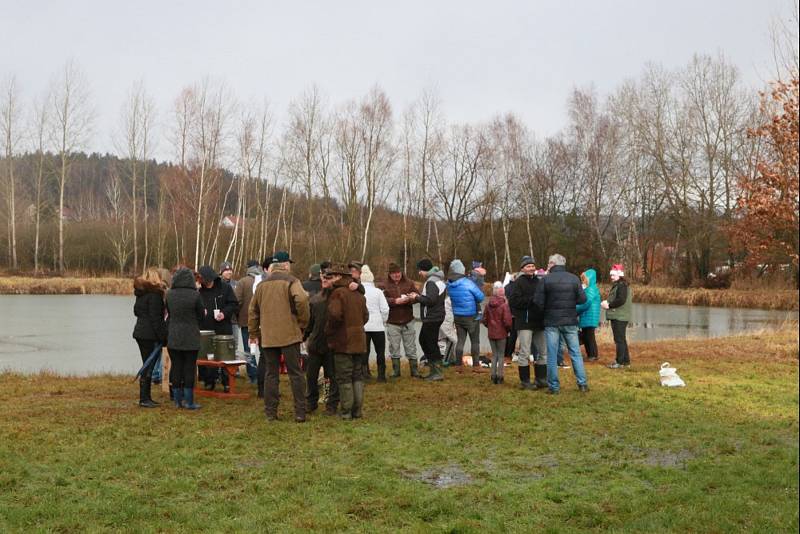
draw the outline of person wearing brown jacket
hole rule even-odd
[[[352,278],[346,265],[340,264],[333,264],[326,274],[332,275],[333,289],[328,299],[328,312],[325,329],[325,334],[329,348],[334,354],[334,374],[338,385],[340,400],[340,417],[345,420],[361,418],[364,399],[364,382],[362,356],[366,349],[366,335],[363,326],[370,320],[365,298],[361,293],[349,289]]]
[[[416,333],[413,322],[414,318],[413,311],[414,300],[408,296],[418,292],[417,288],[413,281],[408,279],[396,263],[390,263],[388,270],[388,276],[383,289],[390,309],[388,318],[386,322],[386,336],[393,369],[392,379],[400,377],[401,345],[409,362],[412,377],[418,376],[416,341]]]
[[[268,420],[276,420],[279,401],[279,381],[280,359],[283,354],[289,375],[293,397],[296,422],[305,422],[306,409],[305,398],[305,377],[300,365],[300,344],[310,316],[308,297],[299,280],[292,276],[289,269],[292,262],[287,252],[280,251],[273,256],[269,278],[258,284],[249,307],[248,317],[249,337],[251,343],[259,343],[261,356],[266,362],[266,373],[264,393],[265,411]]]

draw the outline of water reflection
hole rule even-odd
[[[131,336],[133,323],[133,297],[76,295],[52,296],[0,295],[0,368],[24,372],[34,372],[49,369],[61,374],[124,373],[135,373],[141,363],[136,345]],[[798,321],[798,312],[720,308],[692,307],[673,305],[633,304],[633,320],[629,330],[629,339],[634,341],[692,337],[717,337],[743,331],[781,326],[785,321]],[[489,351],[486,329],[481,327],[482,350]]]

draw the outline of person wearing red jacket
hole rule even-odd
[[[513,326],[513,318],[501,281],[493,284],[493,295],[485,308],[482,323],[488,330],[488,335],[492,352],[491,379],[493,384],[502,384],[504,380],[504,356],[507,337]]]

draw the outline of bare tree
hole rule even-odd
[[[2,100],[0,100],[0,131],[4,147],[6,174],[8,185],[8,217],[9,239],[9,254],[11,267],[16,270],[18,266],[16,222],[16,194],[15,163],[14,159],[16,155],[21,138],[20,125],[20,117],[21,113],[16,78],[12,76],[6,82],[3,87]]]
[[[475,193],[488,153],[488,145],[485,133],[469,125],[452,127],[446,150],[443,155],[441,164],[432,166],[432,185],[437,203],[433,208],[436,213],[446,220],[449,231],[450,249],[455,258],[458,254],[458,245],[466,229],[467,222],[477,207]]]
[[[48,132],[50,127],[49,120],[49,96],[45,95],[40,101],[33,103],[33,125],[32,129],[34,150],[36,158],[35,173],[35,200],[34,204],[35,214],[34,249],[34,272],[40,272],[40,248],[41,226],[41,217],[43,204],[42,195],[43,184],[45,175],[45,156],[46,158]]]
[[[370,91],[362,103],[360,111],[361,119],[361,130],[363,149],[363,182],[364,188],[363,204],[367,214],[363,229],[361,261],[365,261],[373,217],[376,207],[386,202],[386,196],[391,191],[390,175],[395,156],[392,144],[392,111],[388,99],[382,90],[376,87]]]
[[[150,130],[153,122],[154,104],[151,98],[147,95],[143,82],[139,81],[133,86],[121,111],[120,122],[120,151],[125,156],[128,175],[131,185],[131,195],[132,221],[131,225],[133,253],[133,266],[134,272],[139,272],[139,249],[138,245],[139,207],[139,178],[142,177],[142,195],[144,206],[144,213],[143,217],[146,236],[147,229],[147,187],[146,162],[150,149],[149,144],[152,138]],[[146,267],[146,254],[142,267]]]
[[[70,171],[70,165],[74,153],[82,147],[87,140],[92,122],[92,111],[90,107],[88,85],[84,74],[74,62],[70,61],[64,67],[62,71],[54,81],[50,92],[52,113],[51,134],[54,144],[57,148],[60,161],[59,180],[58,232],[59,236],[58,253],[58,267],[61,272],[65,271],[64,252],[64,194]]]

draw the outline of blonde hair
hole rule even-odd
[[[144,272],[143,279],[149,283],[162,287],[166,286],[165,285],[164,281],[158,269],[151,267]]]

